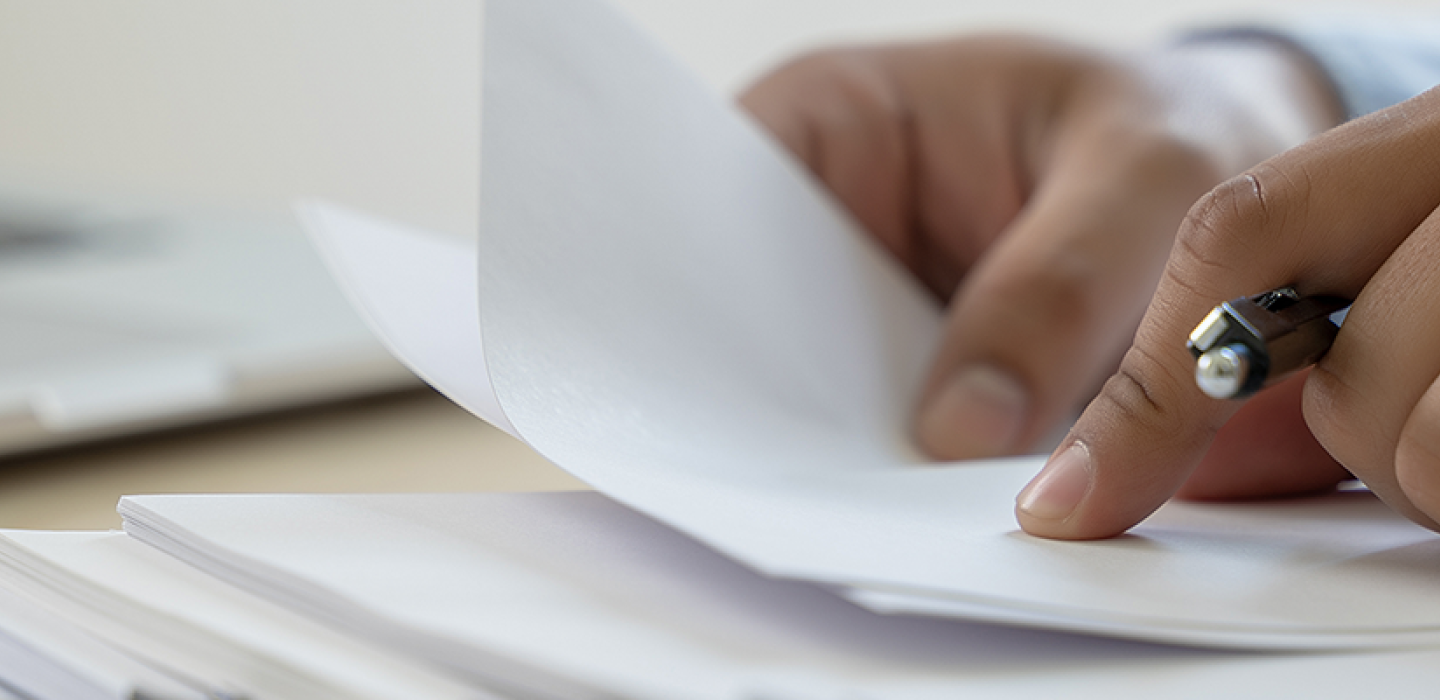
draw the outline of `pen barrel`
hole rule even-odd
[[[1267,310],[1250,298],[1237,299],[1229,303],[1230,308],[1239,316],[1254,334],[1266,368],[1263,384],[1274,383],[1319,360],[1328,350],[1338,332],[1338,328],[1329,317],[1350,305],[1351,301],[1338,297],[1319,296],[1302,298],[1278,310]]]

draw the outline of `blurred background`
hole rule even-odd
[[[482,8],[479,0],[142,0],[0,0],[0,191],[55,193],[80,201],[139,202],[288,218],[295,197],[322,197],[428,229],[460,236],[473,235],[477,221]],[[0,460],[0,527],[83,528],[112,526],[114,499],[121,493],[177,491],[385,491],[570,488],[580,485],[526,449],[422,389],[408,393],[233,424]],[[1299,0],[1150,2],[1139,0],[616,0],[715,91],[730,95],[791,54],[828,44],[999,29],[1044,33],[1113,46],[1141,46],[1196,27],[1271,21],[1299,14],[1361,9]],[[1419,0],[1369,1],[1363,12],[1420,13],[1431,6]],[[9,289],[0,268],[0,302]]]
[[[324,196],[436,230],[466,235],[476,228],[481,9],[478,0],[131,0],[121,3],[92,0],[0,0],[0,178],[39,186],[167,199],[182,198],[241,207],[283,210],[297,194]],[[1048,33],[1094,42],[1131,46],[1156,41],[1184,28],[1260,20],[1335,7],[1305,0],[1087,0],[617,0],[625,9],[718,91],[730,94],[787,56],[821,44],[1001,28]],[[1431,5],[1420,0],[1382,0],[1365,3],[1365,11],[1422,11]]]

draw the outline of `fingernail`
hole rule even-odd
[[[1071,515],[1090,489],[1093,472],[1091,458],[1088,450],[1083,443],[1077,442],[1050,460],[1043,469],[1017,497],[1017,508],[1031,517],[1042,520],[1063,520]]]
[[[924,447],[937,457],[953,459],[985,457],[1005,454],[1012,450],[1023,427],[1028,398],[1024,386],[1011,375],[989,366],[980,365],[964,369],[952,376],[928,406],[923,410],[917,425],[917,434]]]

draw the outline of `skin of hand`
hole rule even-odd
[[[1198,197],[1227,178],[1339,122],[1341,108],[1321,73],[1297,52],[1270,40],[1203,41],[1123,56],[1039,38],[996,35],[964,37],[923,43],[829,50],[798,59],[757,82],[740,102],[829,188],[866,229],[948,306],[947,327],[916,412],[915,431],[918,444],[936,459],[979,458],[1022,452],[1072,417],[1115,369],[1146,308],[1186,212]],[[1331,486],[1346,476],[1302,430],[1281,450],[1323,462],[1330,470],[1248,469],[1261,456],[1243,452],[1237,462],[1217,447],[1215,467],[1198,472],[1188,495],[1202,498],[1286,492]],[[1179,482],[1171,480],[1146,492],[1172,491]],[[1250,441],[1242,425],[1235,430],[1239,445]]]
[[[1108,381],[1046,467],[1017,500],[1017,515],[1026,531],[1048,537],[1079,539],[1112,536],[1139,522],[1170,496],[1205,457],[1208,445],[1246,413],[1252,417],[1252,444],[1285,439],[1306,425],[1322,447],[1395,510],[1434,530],[1440,519],[1440,243],[1440,92],[1434,91],[1339,127],[1301,146],[1266,161],[1214,189],[1189,211],[1151,305],[1117,374]],[[1292,283],[1301,294],[1334,294],[1356,300],[1331,349],[1306,376],[1293,381],[1265,405],[1208,399],[1194,386],[1192,361],[1183,346],[1187,333],[1219,301]],[[1293,413],[1302,408],[1304,425],[1270,425],[1267,416]]]

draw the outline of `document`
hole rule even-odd
[[[1150,694],[1167,698],[1403,696],[1433,674],[1440,657],[1435,649],[1363,654],[1259,654],[1178,648],[954,621],[879,614],[848,604],[821,586],[767,577],[597,492],[519,494],[289,495],[144,496],[126,498],[121,507],[128,533],[188,564],[299,612],[352,629],[355,637],[412,661],[430,661],[465,678],[491,668],[515,690],[513,671],[542,668],[572,684],[561,692],[505,692],[504,697],[686,699],[700,700],[885,698],[889,700],[956,698],[1114,698]],[[512,659],[513,666],[493,667],[495,657]]]
[[[157,700],[204,700],[204,693],[177,681],[89,636],[85,631],[70,621],[35,606],[33,602],[17,594],[8,586],[0,585],[0,698],[26,700],[33,698],[64,698],[68,700],[111,700],[117,698],[153,698]]]
[[[1041,466],[1041,458],[928,464],[909,446],[906,424],[940,328],[940,310],[797,163],[726,100],[715,96],[607,5],[589,0],[490,0],[485,17],[480,234],[476,248],[433,245],[433,237],[341,207],[315,203],[304,208],[310,228],[390,346],[441,390],[608,496],[773,577],[822,583],[875,610],[968,618],[1181,644],[1268,649],[1340,649],[1440,643],[1440,541],[1361,492],[1265,503],[1168,505],[1128,535],[1102,542],[1068,543],[1035,539],[1016,530],[1012,497]]]
[[[36,698],[295,698],[334,699],[423,697],[439,700],[478,700],[491,697],[416,663],[381,652],[268,601],[247,594],[119,532],[48,532],[0,530],[0,688],[9,683]],[[19,663],[5,649],[7,635],[22,647],[32,647],[37,661]],[[47,661],[60,666],[43,678],[35,677]]]

